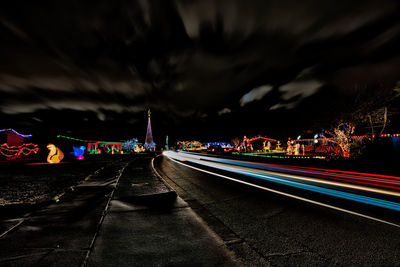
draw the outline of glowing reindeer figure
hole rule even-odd
[[[64,155],[62,151],[53,144],[48,144],[47,147],[49,149],[49,153],[47,158],[47,162],[51,163],[59,163],[64,157]]]

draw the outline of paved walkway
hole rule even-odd
[[[59,203],[55,203],[22,217],[0,221],[0,266],[141,266],[186,265],[207,266],[223,265],[230,266],[238,264],[233,256],[225,247],[222,242],[187,205],[153,172],[151,158],[140,157],[130,162],[116,162],[91,176],[88,180],[78,186],[72,191],[66,193]]]
[[[166,266],[180,266],[185,265],[208,266],[224,265],[231,266],[236,264],[231,255],[220,240],[191,209],[181,198],[176,198],[176,194],[155,174],[151,168],[150,158],[140,158],[133,164],[129,165],[122,176],[112,199],[88,260],[88,266]]]

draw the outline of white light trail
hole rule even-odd
[[[233,181],[250,186],[260,189],[278,194],[296,199],[310,203],[328,208],[343,212],[361,217],[379,222],[400,228],[400,225],[390,222],[374,217],[342,208],[324,203],[306,198],[298,196],[277,190],[273,189],[263,186],[251,183],[238,179],[233,178],[228,176],[213,172],[189,165],[179,161],[179,158],[185,159],[173,151],[174,155],[172,157],[171,152],[164,152],[163,154],[167,157],[174,162],[192,169],[216,176]],[[195,158],[201,159],[201,157],[193,156]],[[206,165],[203,160],[202,165]]]

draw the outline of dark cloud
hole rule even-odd
[[[287,133],[300,131],[306,127],[311,127],[309,114],[322,125],[338,114],[334,109],[337,102],[349,104],[364,91],[384,90],[388,94],[400,80],[400,28],[399,5],[397,1],[278,1],[206,1],[137,1],[105,1],[14,1],[0,4],[0,110],[2,122],[8,126],[16,125],[15,118],[24,125],[55,123],[57,114],[71,120],[81,120],[89,125],[91,120],[98,120],[100,124],[94,126],[109,124],[131,125],[141,127],[145,118],[142,113],[151,106],[162,119],[160,133],[172,132],[177,136],[196,134],[206,137],[248,133],[279,134],[271,125]],[[68,127],[78,133],[80,128],[71,123]]]

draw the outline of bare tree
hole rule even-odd
[[[364,122],[367,120],[371,131],[371,135],[372,139],[373,140],[380,137],[384,131],[386,127],[389,122],[388,117],[388,111],[387,106],[383,108],[377,109],[370,112],[360,121]]]
[[[234,138],[230,141],[234,144],[235,148],[239,147],[241,140],[237,137]]]
[[[325,136],[325,142],[335,143],[339,148],[340,146],[340,152],[342,157],[346,158],[350,157],[350,148],[352,140],[352,134],[354,133],[355,127],[351,122],[343,122],[338,125],[334,127],[332,131],[326,131],[327,134],[331,135],[331,138],[326,138]]]

